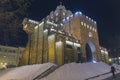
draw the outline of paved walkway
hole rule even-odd
[[[112,78],[114,77],[112,76],[108,78],[103,80],[120,80],[120,73],[118,73],[117,75],[116,73],[116,78]]]

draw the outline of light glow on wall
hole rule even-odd
[[[48,30],[49,29],[45,29],[44,32],[47,32]]]
[[[48,21],[46,22],[49,24],[57,27],[58,25],[52,22]]]
[[[35,24],[40,24],[38,23],[40,22],[36,21],[29,19],[28,21]]]
[[[96,32],[96,28],[94,31]]]
[[[74,43],[74,46],[80,47],[81,45],[78,43]]]
[[[73,15],[69,16],[72,17],[73,17]]]
[[[44,22],[43,21],[38,25],[41,26]]]
[[[113,60],[110,58],[109,61],[110,62]]]
[[[58,16],[58,13],[56,13],[56,16]]]
[[[64,11],[63,14],[64,15],[65,15]]]
[[[106,52],[105,50],[105,54],[108,54],[107,50]]]
[[[56,30],[52,28],[51,27],[51,31],[55,31],[56,33]]]
[[[3,62],[1,62],[1,65],[3,65]]]
[[[6,58],[6,56],[2,56],[5,58]]]
[[[93,22],[96,24],[96,21]]]
[[[59,41],[57,43],[56,41],[56,45],[59,47],[60,45],[61,47],[62,41]]]
[[[83,22],[81,22],[82,27],[83,26]]]
[[[78,11],[80,12],[76,12],[75,15],[82,14],[82,12]]]
[[[69,17],[67,17],[67,20],[69,20]]]
[[[62,25],[64,24],[60,23],[61,26],[64,26]]]
[[[25,30],[27,27],[27,23],[24,27]]]
[[[67,44],[73,45],[73,42],[69,41],[66,41],[66,45]]]
[[[33,28],[36,29],[39,27],[37,26],[35,27]]]
[[[62,34],[63,34],[63,32],[59,31],[58,32]]]
[[[88,19],[88,16],[85,17]]]
[[[97,61],[93,60],[93,63],[97,63]]]
[[[87,18],[90,20],[91,20],[91,18]]]
[[[93,21],[95,20],[91,19],[92,22],[95,22]]]
[[[65,19],[63,19],[63,22],[65,22]]]
[[[103,49],[102,51],[101,49],[101,53],[104,53]]]

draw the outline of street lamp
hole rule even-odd
[[[6,68],[7,64],[8,63],[1,62],[1,64],[2,68]]]

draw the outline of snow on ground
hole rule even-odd
[[[62,66],[46,77],[40,80],[84,80],[90,77],[91,77],[105,73],[110,72],[110,66],[109,66],[106,64],[102,62],[97,62],[99,63],[84,63],[80,64],[82,63],[76,64],[78,63],[72,63],[66,64]],[[106,78],[106,76],[105,76],[101,78],[100,77],[97,79],[94,80],[101,80],[102,78]],[[108,77],[112,75],[107,75],[107,77]],[[91,80],[93,80],[92,78]]]
[[[110,66],[102,62],[97,62],[99,63],[78,63],[80,64],[75,63],[71,63],[65,64],[57,69],[53,72],[51,73],[47,76],[39,80],[84,80],[88,78],[102,74],[109,72],[110,72]],[[15,68],[8,69],[1,71],[0,72],[0,80],[31,80],[44,72],[52,66],[54,66],[52,65],[57,66],[55,65],[51,63],[43,63],[45,64],[42,64],[28,65]],[[88,80],[101,80],[111,76],[112,74],[110,73],[105,75],[104,75],[94,78]],[[120,66],[117,67],[120,69]],[[119,73],[120,73],[120,71],[116,72]]]
[[[55,64],[50,63],[46,63],[44,64],[40,64],[32,65],[28,65],[15,68],[14,69],[5,71],[5,72],[1,77],[0,75],[0,80],[33,80],[33,78],[34,78],[42,73],[49,68]]]
[[[0,69],[0,77],[7,73],[8,72],[14,69],[15,68],[7,68],[5,69]]]

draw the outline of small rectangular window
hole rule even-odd
[[[66,44],[66,48],[68,48],[72,49],[73,48],[72,45],[70,45]]]

